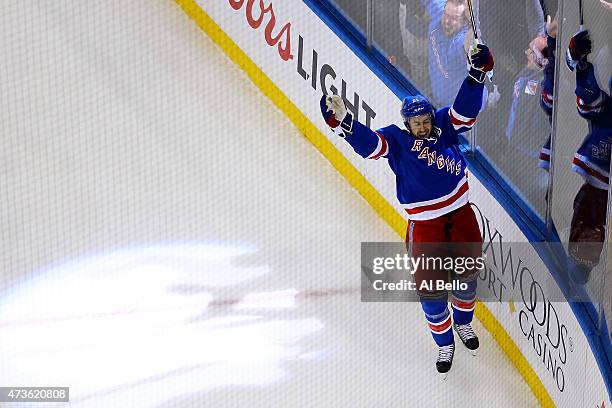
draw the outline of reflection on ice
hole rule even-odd
[[[3,364],[0,370],[0,384],[71,386],[71,402],[91,406],[111,406],[109,399],[130,397],[138,400],[138,406],[154,406],[162,397],[170,399],[188,392],[192,393],[230,385],[261,385],[279,381],[284,375],[282,363],[316,351],[300,349],[296,343],[300,338],[323,328],[319,319],[282,320],[267,318],[260,313],[271,308],[293,308],[298,291],[294,289],[262,293],[245,293],[253,287],[241,286],[269,273],[267,266],[247,268],[234,261],[239,257],[253,253],[254,249],[241,246],[190,244],[148,246],[101,254],[59,265],[10,290],[0,301],[0,326],[3,334],[0,343]],[[198,287],[194,292],[172,290],[178,287]],[[230,287],[233,293],[244,293],[233,299],[226,299]]]
[[[245,296],[240,303],[236,305],[235,309],[239,310],[244,309],[276,308],[290,308],[295,307],[295,300],[298,293],[297,289],[291,289],[291,290],[271,292],[254,293]]]

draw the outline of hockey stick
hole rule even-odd
[[[478,34],[476,26],[476,23],[473,10],[472,2],[471,0],[467,0],[467,6],[469,11],[473,34],[474,34],[474,44],[477,44],[478,40]]]
[[[469,11],[471,25],[474,36],[474,40],[472,46],[472,50],[476,50],[477,46],[481,41],[478,36],[478,32],[473,7],[472,0],[467,0],[467,7]],[[487,74],[487,78],[488,78],[490,82],[493,82],[493,71],[489,71]],[[496,90],[498,88],[494,85]]]
[[[583,9],[583,4],[582,0],[579,0],[579,16],[580,22],[579,31],[583,31],[584,29]]]

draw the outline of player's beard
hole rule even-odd
[[[430,136],[432,129],[429,129],[429,131],[423,131],[419,133],[415,134],[415,137],[422,139],[426,139]]]

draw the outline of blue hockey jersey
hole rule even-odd
[[[612,142],[612,101],[609,95],[600,89],[595,78],[593,64],[587,63],[586,69],[576,71],[576,90],[578,114],[589,121],[589,132],[574,156],[572,164],[572,169],[583,177],[587,182],[595,187],[606,190],[608,189]]]
[[[436,110],[432,131],[428,139],[414,137],[410,132],[395,125],[391,125],[374,131],[357,121],[353,122],[352,133],[345,138],[355,151],[364,158],[373,159],[386,158],[391,169],[396,176],[396,185],[397,197],[411,220],[426,220],[436,218],[452,211],[468,203],[468,187],[466,163],[458,147],[458,135],[470,129],[474,124],[480,109],[484,85],[466,78],[463,83],[452,106]]]

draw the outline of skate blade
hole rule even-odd
[[[474,350],[470,350],[468,349],[470,353],[473,357],[477,356],[478,352],[477,354],[478,349]]]
[[[446,381],[448,373],[448,372],[444,373],[438,373],[439,377],[441,381]]]

